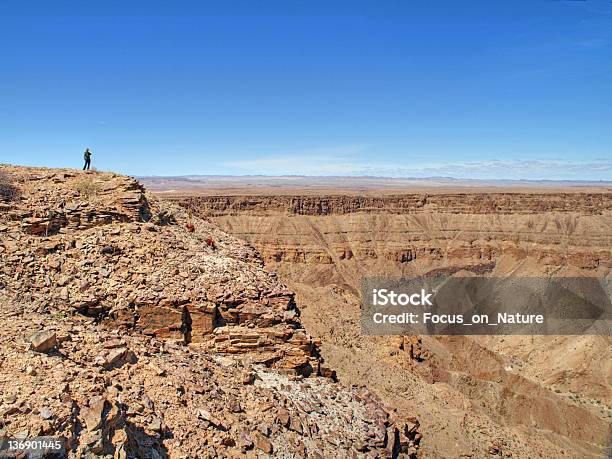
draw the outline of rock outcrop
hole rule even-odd
[[[293,293],[263,268],[262,260],[252,247],[174,205],[150,197],[136,180],[115,174],[1,166],[20,193],[0,203],[0,310],[3,318],[0,336],[5,344],[0,351],[1,437],[61,436],[66,439],[70,457],[226,457],[271,455],[281,457],[415,457],[420,437],[416,419],[398,417],[367,389],[346,387],[334,381],[334,372],[322,364],[318,343],[303,327]]]

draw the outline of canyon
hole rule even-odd
[[[610,281],[612,192],[604,187],[528,188],[430,188],[405,190],[257,189],[250,194],[226,189],[171,192],[157,188],[154,195],[136,179],[112,173],[0,166],[0,309],[2,313],[0,360],[0,438],[64,437],[69,457],[429,457],[602,458],[610,442],[612,351],[610,336],[366,336],[360,326],[360,288],[365,276],[468,275],[505,276],[590,276]]]
[[[361,279],[367,276],[416,276],[426,274],[509,276],[593,276],[609,281],[612,264],[612,189],[604,187],[526,188],[517,187],[463,188],[426,187],[409,189],[285,188],[224,189],[218,182],[210,189],[189,183],[190,189],[156,190],[162,199],[178,203],[188,211],[255,247],[268,269],[278,273],[279,279],[294,291],[305,329],[321,342],[321,354],[343,382],[370,387],[401,414],[416,414],[421,427],[420,457],[603,457],[611,439],[612,399],[612,342],[610,336],[364,336],[359,318]]]

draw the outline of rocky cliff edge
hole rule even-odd
[[[0,166],[0,309],[2,318],[0,360],[0,437],[62,436],[66,439],[70,457],[330,457],[415,457],[420,436],[416,419],[400,419],[366,388],[346,387],[334,381],[334,372],[321,363],[317,342],[302,327],[293,294],[265,269],[256,250],[177,206],[150,197],[135,179],[110,173]]]

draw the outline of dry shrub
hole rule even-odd
[[[98,194],[101,188],[100,184],[91,177],[85,177],[80,179],[75,183],[74,188],[77,191],[83,196],[88,197],[86,198],[91,198]]]

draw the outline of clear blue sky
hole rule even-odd
[[[546,0],[420,1],[397,0],[347,1],[121,1],[1,0],[0,5],[0,162],[53,166],[80,166],[84,147],[92,148],[94,167],[137,175],[210,174],[343,174],[572,179],[612,179],[612,2],[605,0],[567,1]]]

